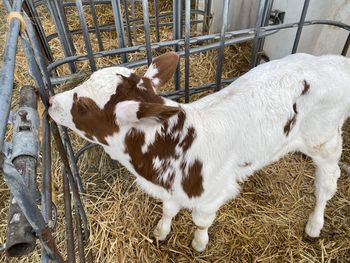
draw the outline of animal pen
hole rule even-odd
[[[94,188],[84,182],[88,178],[79,176],[82,162],[78,166],[78,161],[97,145],[89,144],[84,145],[65,129],[50,121],[47,112],[48,98],[58,91],[76,84],[89,73],[103,67],[119,65],[140,70],[151,63],[152,57],[170,50],[176,51],[182,58],[173,80],[161,93],[171,99],[188,102],[225,87],[243,73],[268,58],[263,51],[265,38],[289,28],[297,28],[291,53],[297,52],[303,28],[316,25],[339,27],[348,35],[341,54],[346,56],[350,43],[350,26],[339,21],[323,20],[305,21],[310,0],[304,1],[299,21],[283,24],[283,13],[273,10],[273,0],[260,0],[254,28],[228,31],[228,21],[230,0],[220,1],[223,10],[221,31],[215,34],[210,31],[213,5],[217,5],[219,1],[206,1],[175,0],[171,1],[125,0],[32,0],[2,0],[9,17],[7,37],[0,79],[0,161],[1,173],[10,191],[6,243],[2,248],[9,257],[28,255],[35,249],[36,238],[40,240],[41,248],[41,262],[104,262],[114,253],[105,252],[98,243],[91,245],[91,234],[95,225],[88,222],[95,217],[84,204],[90,193],[88,188]],[[15,84],[16,60],[20,53],[25,56],[30,76],[26,81],[32,85],[23,85],[19,91]],[[149,261],[178,260],[188,261],[191,257],[189,252],[175,251],[169,244],[173,255],[163,257],[154,252],[159,257]],[[155,246],[158,250],[161,246],[146,236],[147,225],[139,235],[139,241],[128,241],[135,246]],[[109,258],[110,262],[138,259],[146,262],[148,253],[134,250],[134,255]],[[235,260],[233,244],[231,250],[226,251],[225,258],[196,255],[198,261]],[[335,252],[350,257],[350,246],[341,246]],[[130,180],[121,193],[127,194],[133,186]],[[230,56],[242,64],[226,64]],[[147,205],[152,201],[140,201],[141,193],[132,198]],[[203,63],[208,63],[199,75],[195,68],[201,68]],[[254,261],[254,257],[241,257],[242,261]],[[64,237],[56,235],[57,227],[61,228]],[[347,231],[344,242],[349,244],[349,231]],[[123,219],[130,220],[130,215],[126,212]],[[170,241],[174,244],[182,241],[175,238]],[[61,161],[53,160],[57,152]],[[264,254],[266,250],[258,250],[257,254]],[[125,243],[119,245],[119,250],[123,250]],[[189,242],[183,241],[182,246],[187,246]],[[106,197],[105,204],[112,201]],[[320,258],[310,252],[314,259]],[[96,240],[102,237],[95,233]],[[83,160],[90,162],[91,156]],[[116,163],[113,168],[121,169]],[[286,258],[293,252],[286,252]],[[237,238],[238,234],[228,233]],[[211,80],[205,77],[211,75]]]

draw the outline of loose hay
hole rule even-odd
[[[136,187],[130,174],[122,167],[112,167],[109,157],[98,147],[97,150],[90,150],[84,154],[79,162],[80,172],[86,187],[84,199],[91,228],[90,246],[95,262],[257,262],[350,262],[350,256],[350,178],[343,173],[339,180],[338,192],[328,204],[325,223],[321,238],[311,242],[303,238],[307,217],[314,204],[313,187],[313,177],[314,169],[310,160],[299,154],[290,155],[258,172],[242,185],[242,192],[237,199],[228,203],[220,209],[214,224],[209,230],[210,240],[207,250],[202,253],[195,253],[190,246],[194,228],[189,211],[184,210],[174,219],[171,232],[167,241],[158,243],[153,240],[151,233],[161,215],[161,203],[149,197]],[[194,87],[214,81],[217,55],[216,50],[190,56],[190,86]],[[223,77],[227,78],[243,74],[249,68],[250,44],[244,44],[225,48],[224,56]],[[60,249],[64,253],[65,242],[63,201],[61,171],[61,163],[53,146],[52,174],[54,181],[54,200],[59,210],[59,222],[55,234]],[[0,242],[5,243],[7,205],[9,193],[5,184],[0,182]],[[28,78],[23,52],[19,52],[15,78],[17,88],[32,81]],[[349,122],[344,128],[344,143],[343,160],[349,163],[350,158]],[[11,260],[1,256],[1,262],[39,262],[40,250],[26,258]],[[103,33],[105,49],[117,47],[116,37],[114,33]],[[113,22],[109,8],[98,8],[100,23]],[[118,57],[98,59],[98,67],[121,63]],[[59,43],[55,40],[50,42],[56,59],[63,56]],[[54,27],[42,10],[42,19],[46,32],[54,32]],[[75,36],[75,41],[78,55],[84,53],[84,45],[81,37]],[[78,150],[85,142],[77,136],[71,133],[73,147]],[[171,39],[171,28],[167,28],[162,31],[161,39]],[[0,43],[4,43],[4,23],[0,19]],[[145,58],[145,52],[130,55],[131,60]],[[181,59],[181,85],[184,86],[184,60]],[[69,25],[71,29],[79,27],[77,19],[71,19]],[[64,65],[56,72],[60,75],[68,73],[68,68]],[[168,1],[164,1],[161,11],[172,9]],[[173,90],[173,82],[169,82],[161,91]],[[136,42],[143,43],[143,32],[139,30]],[[190,96],[193,101],[209,92]],[[82,62],[82,70],[89,70],[88,62]],[[17,105],[18,93],[16,88],[13,106]],[[69,84],[61,86],[60,91],[68,88]],[[142,67],[138,72],[144,72],[146,67]],[[138,9],[138,16],[143,13]],[[89,25],[91,20],[87,19]]]

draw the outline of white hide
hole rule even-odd
[[[223,90],[192,103],[181,105],[186,114],[184,129],[193,126],[196,131],[196,137],[185,157],[189,164],[197,159],[203,163],[202,173],[204,191],[200,197],[189,198],[183,189],[180,164],[173,160],[173,167],[176,172],[173,188],[170,192],[146,180],[137,173],[129,162],[130,158],[124,151],[124,136],[132,126],[128,124],[120,127],[120,134],[107,138],[109,146],[103,146],[113,159],[117,159],[131,172],[136,176],[138,184],[148,193],[163,200],[163,216],[156,228],[155,235],[160,239],[164,239],[170,230],[171,218],[182,208],[192,209],[194,223],[200,228],[196,231],[192,245],[198,251],[204,250],[208,241],[207,229],[213,222],[218,208],[239,193],[239,184],[255,171],[277,160],[288,152],[299,151],[309,155],[315,162],[317,167],[316,178],[316,188],[317,198],[315,210],[310,217],[306,230],[307,234],[314,237],[318,236],[323,224],[323,213],[325,205],[336,191],[336,180],[339,176],[338,163],[341,151],[341,139],[340,130],[343,123],[350,113],[350,60],[339,56],[328,55],[319,57],[303,54],[296,54],[261,65],[248,72]],[[140,125],[136,127],[144,132],[147,138],[153,138],[162,125]],[[284,131],[284,125],[294,116],[293,106],[295,102],[297,110],[296,122],[287,137]],[[310,85],[309,91],[303,96],[304,80]],[[159,169],[160,161],[154,160],[154,165]],[[167,105],[175,105],[173,101],[165,100]],[[100,83],[108,84],[101,75]],[[151,143],[153,139],[147,139],[146,142]],[[89,97],[94,98],[92,92]],[[176,120],[176,116],[169,121]]]

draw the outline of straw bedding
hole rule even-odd
[[[85,152],[79,163],[80,172],[86,187],[84,199],[91,227],[90,248],[95,262],[350,262],[350,179],[345,173],[340,176],[337,195],[327,204],[325,225],[320,238],[312,241],[304,238],[304,226],[314,203],[313,187],[314,175],[314,168],[310,160],[301,154],[292,154],[256,173],[242,187],[242,192],[238,198],[228,203],[220,209],[215,222],[209,231],[210,241],[207,250],[202,253],[195,253],[190,246],[194,228],[189,211],[181,211],[174,220],[168,240],[158,243],[153,240],[151,233],[161,215],[161,203],[149,197],[137,188],[133,181],[133,177],[121,166],[112,166],[109,157],[100,149]],[[190,82],[191,87],[214,81],[217,55],[216,50],[191,56]],[[225,48],[225,60],[223,70],[223,78],[241,75],[248,70],[250,54],[250,43]],[[56,229],[55,236],[61,250],[65,254],[65,244],[63,202],[61,171],[61,163],[53,146],[52,175],[54,179],[54,200],[59,210],[59,222]],[[0,242],[5,243],[7,203],[9,193],[5,183],[0,181]],[[26,71],[27,66],[22,51],[17,57],[16,86],[13,108],[16,108],[18,87],[31,82]],[[350,162],[349,123],[344,126],[344,144],[343,161]],[[1,256],[1,262],[39,262],[40,251],[36,250],[30,257],[11,260]],[[103,33],[105,49],[109,49],[117,46],[115,33]],[[108,21],[113,23],[110,8],[104,7],[98,9],[100,23]],[[43,10],[40,12],[46,33],[54,32],[54,27]],[[98,67],[121,63],[118,57],[98,59]],[[70,29],[79,28],[79,23],[73,8],[68,13]],[[58,41],[50,41],[56,59],[63,56]],[[5,26],[4,16],[0,15],[0,46],[3,47]],[[81,37],[73,37],[78,54],[84,52],[84,44]],[[84,144],[83,140],[71,133],[73,146],[76,150]],[[162,28],[161,39],[171,39],[172,28]],[[172,10],[169,1],[161,1],[160,11]],[[130,55],[131,60],[145,58],[144,51]],[[144,42],[142,30],[139,30],[135,42],[140,43]],[[67,74],[69,69],[65,66],[59,68],[58,74]],[[89,69],[87,62],[78,62],[84,72]],[[181,60],[182,87],[185,63]],[[171,81],[163,90],[171,90],[174,85]],[[197,99],[207,93],[191,96],[192,100]],[[62,85],[58,90],[65,90],[70,85]],[[142,13],[139,6],[136,13],[139,17]],[[90,24],[92,19],[87,12],[87,19]],[[192,34],[196,34],[196,28],[192,27]],[[145,66],[137,71],[144,72]],[[95,49],[97,42],[93,41]],[[151,13],[153,8],[150,2]]]

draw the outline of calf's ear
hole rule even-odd
[[[166,83],[172,77],[175,72],[179,60],[179,56],[177,53],[173,52],[168,52],[153,59],[152,62],[144,76],[145,77],[151,80],[152,85],[156,91],[160,87]]]
[[[180,110],[180,107],[169,106],[157,103],[151,103],[132,101],[124,101],[117,104],[116,109],[116,117],[118,122],[123,123],[133,123],[140,122],[144,120],[153,120],[158,122],[162,122],[177,114]]]

